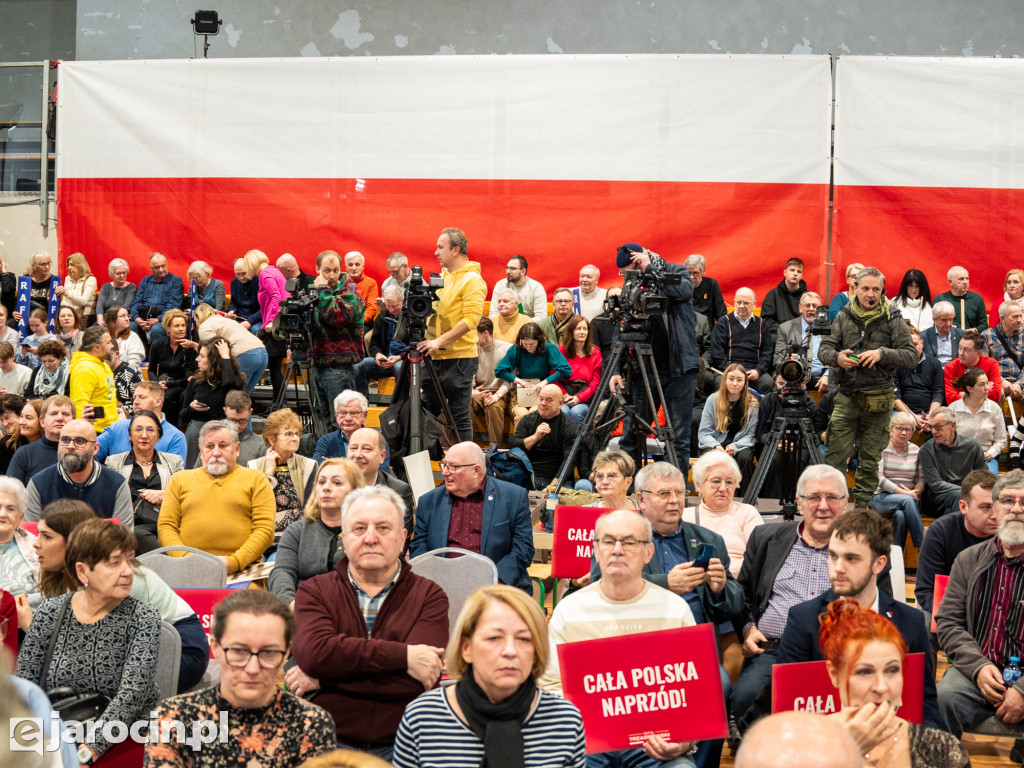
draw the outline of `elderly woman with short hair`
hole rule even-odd
[[[919,447],[909,441],[917,426],[917,420],[912,414],[900,412],[891,417],[890,424],[890,441],[883,450],[878,465],[879,485],[868,507],[886,516],[892,515],[893,541],[902,548],[905,542],[908,529],[915,547],[920,547],[924,536],[924,528],[919,509],[924,489],[924,479],[919,460]]]
[[[19,604],[36,606],[41,600],[36,588],[39,577],[39,563],[34,547],[36,536],[20,527],[27,505],[27,490],[19,480],[3,475],[0,479],[0,560],[5,565],[0,571],[0,588],[18,598]],[[31,616],[30,610],[22,629],[27,631]]]
[[[96,304],[97,324],[103,324],[106,311],[112,306],[131,307],[138,287],[126,279],[130,268],[124,259],[116,258],[109,262],[108,273],[111,278],[111,282],[105,284],[100,288]]]
[[[318,466],[317,462],[298,453],[302,432],[302,424],[297,414],[287,407],[270,413],[265,420],[262,436],[268,452],[263,456],[248,462],[249,467],[265,473],[275,494],[276,508],[276,532],[279,536],[294,522],[301,517],[303,508],[312,493]]]
[[[499,585],[480,588],[465,602],[446,650],[447,669],[457,684],[425,692],[407,706],[399,726],[392,761],[399,768],[475,768],[480,765],[537,768],[544,766],[573,766],[581,768],[586,764],[586,747],[581,715],[575,705],[562,697],[537,688],[537,681],[546,669],[551,651],[544,614],[532,598],[513,586]]]
[[[219,311],[224,311],[225,307],[226,295],[223,281],[212,278],[212,269],[208,263],[202,260],[193,262],[188,268],[187,275],[188,280],[195,283],[198,302],[209,306]]]

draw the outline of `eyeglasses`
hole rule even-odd
[[[708,478],[705,482],[713,486],[724,486],[727,488],[735,488],[737,484],[736,480],[732,478],[725,479],[715,478]]]
[[[830,506],[842,503],[846,503],[848,497],[846,495],[828,494],[823,494],[817,493],[799,496],[812,505],[819,505],[823,498]]]
[[[896,432],[901,432],[912,433],[914,430],[914,428],[909,426],[893,426],[891,429]]]
[[[1021,498],[1009,496],[1000,496],[997,500],[1000,505],[1011,509],[1019,505],[1024,510],[1024,498]]]
[[[641,545],[649,543],[649,541],[632,538],[619,539],[611,537],[601,537],[597,542],[598,547],[605,551],[613,551],[616,545],[621,545],[624,552],[636,552]]]
[[[343,417],[358,417],[364,415],[366,412],[362,410],[336,410],[336,416]]]
[[[158,431],[153,427],[147,427],[137,426],[132,428],[132,433],[138,435],[148,434],[149,435],[155,434]]]
[[[667,501],[670,499],[678,499],[686,501],[686,489],[677,489],[675,490],[663,490],[659,491],[641,490],[640,492],[652,495],[663,501]]]
[[[251,657],[256,656],[260,667],[267,669],[273,669],[279,666],[287,653],[281,650],[265,649],[255,652],[247,648],[237,647],[224,648],[225,660],[230,666],[241,668],[247,666]]]
[[[553,304],[572,304],[574,300],[570,299],[564,299],[562,300],[557,300],[553,301]]]
[[[81,437],[69,437],[61,436],[58,441],[59,445],[62,446],[67,447],[73,444],[77,447],[80,448],[97,441]]]
[[[301,432],[291,431],[284,431],[279,433],[279,437],[283,437],[285,438],[292,439],[301,437]]]
[[[610,473],[596,473],[594,476],[595,481],[599,482],[607,480],[612,481],[623,479],[624,476],[621,473],[614,472]]]
[[[453,472],[459,469],[476,466],[476,464],[455,464],[445,461],[440,461],[439,465],[442,472]]]

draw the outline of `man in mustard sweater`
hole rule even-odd
[[[276,504],[273,492],[266,477],[261,471],[237,465],[240,447],[236,425],[226,419],[206,422],[200,432],[199,443],[202,468],[182,471],[173,475],[166,489],[158,521],[158,536],[162,546],[189,546],[220,556],[229,574],[242,570],[261,557],[274,538]]]
[[[116,392],[113,373],[107,361],[114,347],[109,334],[104,326],[92,326],[83,333],[81,347],[72,357],[69,370],[70,396],[80,418],[91,420],[97,434],[118,420]]]
[[[471,416],[471,398],[477,366],[477,326],[483,313],[486,285],[480,273],[480,263],[468,261],[466,236],[460,229],[446,227],[438,238],[436,256],[443,270],[444,287],[440,289],[434,307],[436,313],[429,323],[426,340],[418,344],[418,350],[433,360],[443,393],[436,392],[430,377],[423,377],[423,403],[435,415],[441,413],[441,397],[446,396],[460,441],[471,441],[473,436]]]

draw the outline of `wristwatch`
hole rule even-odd
[[[85,765],[90,765],[95,757],[93,753],[87,746],[80,746],[77,753],[77,757],[80,764]]]

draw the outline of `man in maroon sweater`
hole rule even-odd
[[[396,492],[384,486],[370,486],[350,492],[342,507],[342,543],[346,554],[328,573],[310,578],[299,586],[295,600],[297,631],[292,651],[298,666],[285,673],[289,689],[300,696],[319,689],[315,701],[333,716],[339,744],[364,750],[390,761],[397,729],[407,703],[436,685],[442,672],[442,660],[449,633],[448,598],[437,584],[414,574],[400,557],[405,543],[404,504]]]

